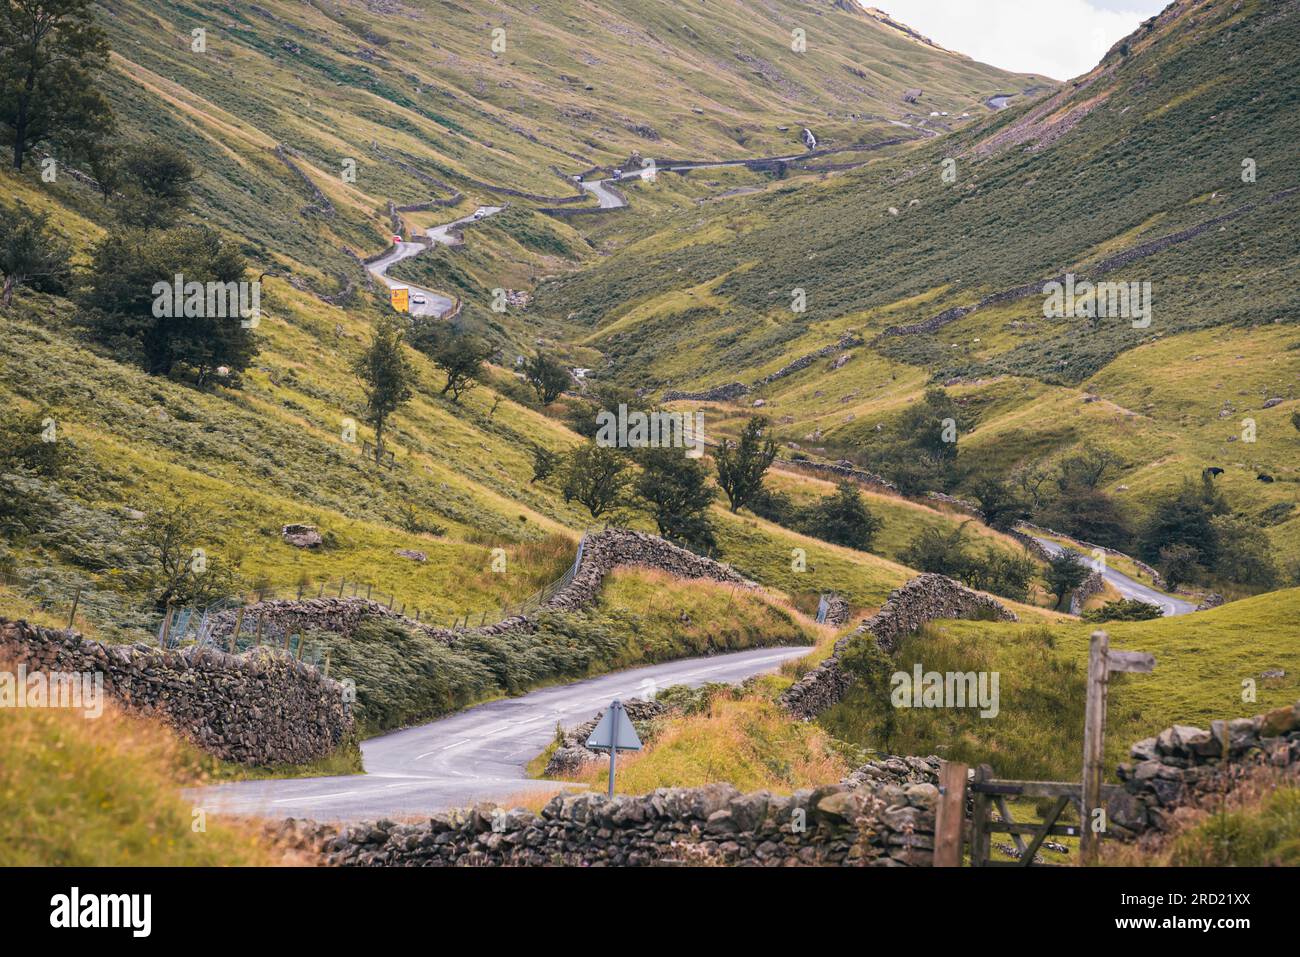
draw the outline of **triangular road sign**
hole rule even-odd
[[[608,748],[613,747],[619,750],[640,750],[642,745],[637,734],[620,701],[615,700],[607,710],[586,742],[587,748]]]

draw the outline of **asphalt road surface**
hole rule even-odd
[[[406,286],[410,289],[409,314],[417,316],[442,316],[454,308],[454,301],[447,296],[403,282],[396,281],[387,276],[387,270],[392,264],[425,251],[427,247],[419,242],[400,242],[382,258],[368,266],[368,271],[387,287]],[[436,244],[455,245],[457,241],[451,232],[454,227],[493,215],[503,208],[495,206],[482,206],[474,213],[446,224],[429,228],[426,235]],[[424,298],[424,302],[416,302],[416,298]]]
[[[1197,606],[1191,602],[1165,594],[1141,583],[1117,571],[1107,563],[1101,570],[1104,579],[1124,598],[1135,599],[1160,606],[1165,616],[1181,615],[1195,611]],[[1033,536],[1051,555],[1059,554],[1065,547],[1047,539]],[[1075,553],[1082,556],[1091,568],[1094,564],[1091,556],[1072,548]]]
[[[616,698],[645,697],[656,689],[679,684],[696,686],[709,682],[737,683],[751,676],[775,670],[783,661],[809,653],[810,647],[778,647],[689,659],[632,669],[480,705],[424,725],[387,734],[362,743],[365,775],[237,782],[184,792],[193,805],[214,813],[351,821],[418,816],[483,800],[502,800],[532,790],[557,791],[565,784],[525,778],[525,765],[551,742],[557,722],[569,728],[591,718]]]

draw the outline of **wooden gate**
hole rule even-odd
[[[1108,676],[1118,672],[1151,672],[1156,662],[1150,653],[1109,650],[1109,636],[1100,630],[1091,636],[1084,735],[1083,779],[1081,783],[997,780],[990,765],[981,765],[972,776],[966,764],[942,762],[939,780],[940,796],[936,812],[934,866],[962,866],[964,845],[969,842],[971,867],[1031,866],[1040,847],[1048,836],[1079,836],[1079,858],[1082,863],[1093,863],[1107,826],[1105,808],[1121,788],[1101,783]],[[1055,799],[1042,822],[1022,823],[1013,820],[1007,801],[1011,797]],[[1010,834],[1016,848],[1016,861],[991,860],[991,834]],[[1080,825],[1058,823],[1063,810],[1071,802],[1078,808]],[[966,826],[968,793],[970,797],[970,820]]]

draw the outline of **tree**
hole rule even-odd
[[[566,503],[575,500],[587,507],[593,520],[616,506],[628,481],[626,470],[629,466],[628,458],[616,449],[603,447],[591,442],[575,448],[569,455],[565,464],[562,493]]]
[[[573,382],[568,370],[561,362],[543,353],[539,353],[525,365],[525,376],[536,392],[543,405],[548,405],[555,401]]]
[[[902,417],[898,432],[921,454],[938,464],[945,465],[951,463],[957,457],[957,421],[959,410],[954,400],[941,388],[928,388],[921,403],[915,403],[907,408]]]
[[[987,477],[979,480],[975,483],[972,490],[978,500],[986,522],[992,528],[1003,531],[1011,529],[1018,522],[1026,517],[1028,512],[1023,501],[1010,484]]]
[[[435,366],[446,375],[447,381],[439,394],[451,394],[453,403],[458,403],[461,396],[475,387],[483,375],[483,363],[496,351],[487,341],[471,333],[462,331],[441,323],[433,323],[422,328],[416,340],[416,347],[429,356]]]
[[[748,504],[762,487],[765,473],[775,459],[777,447],[774,440],[763,436],[769,421],[761,416],[753,416],[746,425],[738,443],[726,443],[716,451],[715,458],[719,484],[728,498],[733,513]]]
[[[189,205],[192,186],[196,178],[196,169],[186,154],[174,146],[163,141],[126,148],[119,169],[113,177],[122,193],[118,201],[118,216],[129,226],[144,228],[158,228],[173,225],[176,219]]]
[[[383,434],[387,418],[412,396],[415,374],[414,368],[403,349],[404,334],[401,322],[396,316],[387,315],[376,325],[370,345],[353,367],[363,382],[367,401],[365,420],[375,428],[375,462],[380,463],[383,449]]]
[[[1291,413],[1290,420],[1294,428],[1298,431],[1300,431],[1300,410],[1296,410]]]
[[[897,731],[898,713],[891,701],[891,679],[897,668],[895,662],[880,646],[872,635],[868,634],[850,642],[840,657],[840,663],[847,675],[861,684],[866,693],[860,698],[865,710],[877,719],[881,748],[885,752],[891,751],[891,741]]]
[[[1110,472],[1119,467],[1120,460],[1117,454],[1111,450],[1088,441],[1078,451],[1062,460],[1058,467],[1058,486],[1063,490],[1073,486],[1080,486],[1090,489],[1096,489]]]
[[[93,250],[88,285],[81,295],[94,336],[106,344],[135,355],[152,375],[170,375],[177,366],[195,370],[199,385],[220,365],[237,372],[246,369],[258,352],[252,321],[240,314],[242,294],[230,295],[239,290],[252,290],[243,282],[247,263],[236,245],[223,239],[219,233],[204,226],[186,226],[164,231],[123,230],[109,235]],[[222,291],[222,302],[171,302],[171,289],[160,295],[156,288],[164,282],[170,288],[179,274],[187,285],[194,283],[209,290]],[[165,297],[170,308],[159,308]]]
[[[1069,549],[1063,549],[1050,559],[1044,577],[1049,590],[1057,599],[1055,607],[1059,609],[1064,601],[1065,597],[1079,587],[1089,577],[1090,569],[1080,559],[1077,553]]]
[[[139,525],[136,535],[136,546],[142,558],[143,571],[138,575],[138,583],[152,595],[156,609],[162,610],[168,603],[204,605],[233,594],[238,589],[238,578],[234,571],[216,556],[208,554],[198,543],[216,540],[219,531],[198,511],[178,502],[151,510]]]
[[[1277,586],[1279,571],[1272,555],[1272,547],[1267,535],[1262,529],[1239,517],[1221,514],[1210,520],[1215,535],[1217,558],[1215,568],[1216,574],[1232,582],[1268,589]]]
[[[1149,561],[1158,559],[1163,549],[1171,545],[1186,544],[1196,551],[1196,563],[1208,567],[1213,567],[1217,561],[1216,538],[1211,519],[1216,515],[1226,514],[1230,509],[1209,476],[1204,476],[1199,483],[1186,478],[1180,488],[1165,495],[1156,501],[1139,535],[1141,557]]]
[[[688,457],[679,449],[667,447],[641,449],[637,457],[642,469],[635,485],[636,493],[646,501],[660,533],[663,537],[709,552],[716,547],[712,525],[708,518],[708,511],[715,498],[715,492],[708,482],[709,472],[703,460]]]
[[[28,151],[45,142],[103,134],[112,124],[111,110],[97,83],[99,73],[107,66],[109,49],[103,32],[94,24],[91,0],[8,0],[0,10],[0,129],[12,151],[14,169],[21,170]]]
[[[555,452],[539,445],[533,447],[533,476],[529,483],[534,483],[548,478],[562,462],[563,458],[562,453]]]
[[[0,273],[3,277],[3,286],[0,292],[0,308],[9,308],[15,287],[28,286],[49,291],[62,291],[62,281],[68,275],[70,252],[68,246],[48,228],[48,215],[44,213],[33,213],[25,207],[0,208]]]
[[[925,527],[909,544],[899,556],[904,563],[921,571],[940,574],[959,579],[965,578],[970,561],[965,535],[967,522],[951,529],[935,526]]]
[[[1185,583],[1200,579],[1205,571],[1199,560],[1201,556],[1195,547],[1184,543],[1176,543],[1162,547],[1159,551],[1159,559],[1162,575],[1168,588],[1175,589]]]
[[[869,549],[874,536],[882,526],[881,520],[868,509],[857,487],[849,482],[840,482],[835,493],[825,497],[808,509],[802,523],[811,534],[828,542],[865,551]]]
[[[1072,483],[1065,486],[1050,504],[1040,510],[1040,519],[1045,525],[1063,531],[1078,539],[1115,548],[1125,548],[1131,537],[1130,527],[1117,502],[1110,496],[1099,489],[1083,483]]]

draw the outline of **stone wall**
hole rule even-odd
[[[1076,615],[1082,614],[1084,604],[1091,598],[1105,590],[1106,582],[1100,572],[1092,571],[1073,593],[1070,600],[1070,613]]]
[[[1209,730],[1175,724],[1155,736],[1135,743],[1130,750],[1132,762],[1119,765],[1117,773],[1125,792],[1109,802],[1109,823],[1121,838],[1149,831],[1169,831],[1180,819],[1179,808],[1197,806],[1208,799],[1215,800],[1240,780],[1264,768],[1282,769],[1300,775],[1300,702],[1251,717],[1213,721]]]
[[[893,591],[879,611],[837,642],[831,656],[785,691],[778,701],[792,714],[805,720],[810,720],[842,699],[851,681],[840,665],[839,655],[856,639],[870,633],[884,651],[892,654],[902,638],[932,620],[986,617],[992,620],[1017,621],[1017,615],[992,597],[969,589],[954,580],[938,574],[923,574]]]
[[[156,715],[194,744],[223,759],[247,765],[298,764],[326,756],[353,734],[353,719],[343,699],[343,685],[324,677],[315,668],[265,649],[238,657],[208,648],[168,650],[138,646],[106,645],[71,634],[0,618],[0,661],[7,666],[25,665],[29,671],[103,674],[104,690],[133,710]]]
[[[538,610],[576,610],[595,602],[605,575],[619,566],[640,566],[661,570],[682,578],[706,579],[747,588],[758,587],[726,565],[691,552],[654,535],[618,528],[610,528],[587,535],[580,566],[570,581],[541,604]],[[434,627],[401,615],[379,602],[363,598],[322,598],[259,601],[244,608],[243,631],[252,631],[262,616],[264,630],[281,636],[315,629],[350,635],[362,624],[376,618],[388,620],[451,646],[467,631]],[[492,635],[535,626],[535,612],[510,616],[491,624],[468,630],[478,634]],[[231,635],[238,611],[230,609],[212,616],[211,634],[219,642]]]
[[[801,790],[788,797],[761,791],[743,795],[728,784],[659,790],[643,796],[559,795],[538,814],[486,805],[440,814],[420,823],[398,824],[389,821],[339,828],[302,822],[285,822],[278,835],[322,853],[329,864],[348,866],[660,865],[717,864],[752,866],[844,865],[855,866],[926,866],[931,863],[937,787],[926,782],[901,787],[891,783],[876,787],[837,785]]]

